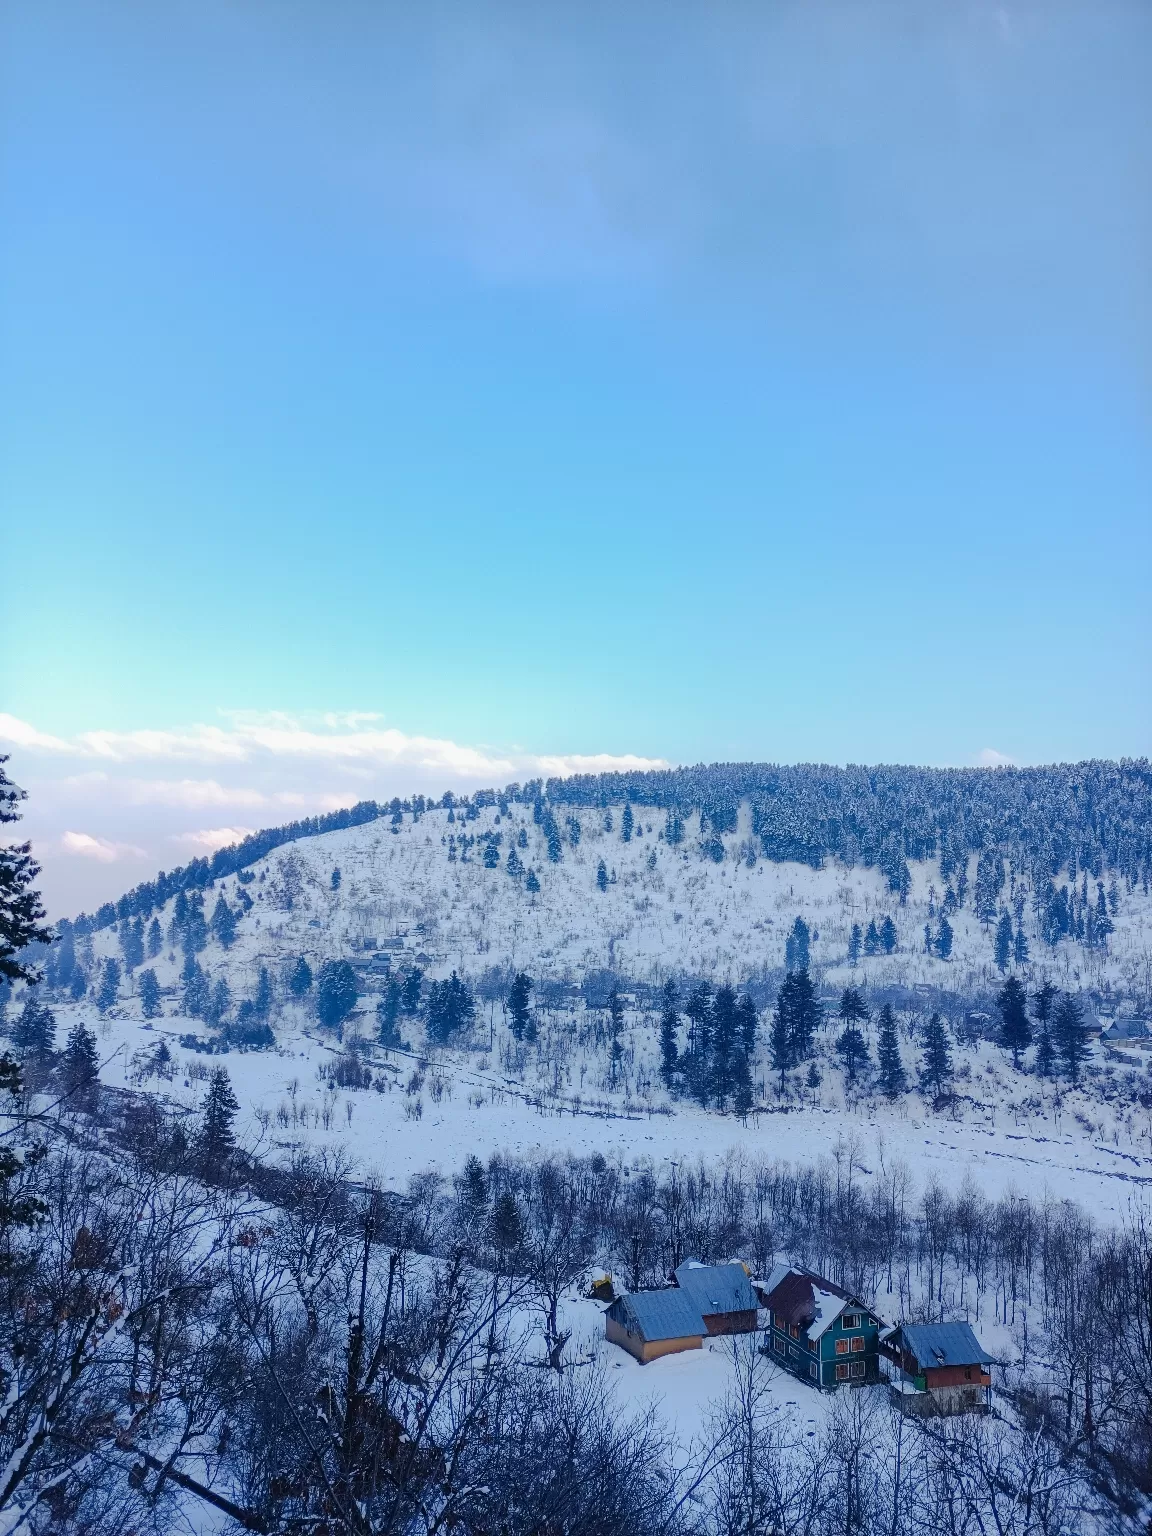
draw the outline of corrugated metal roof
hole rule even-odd
[[[970,1326],[963,1322],[928,1324],[904,1324],[900,1330],[904,1342],[922,1368],[992,1364],[994,1360],[983,1349]]]
[[[741,1311],[756,1310],[758,1303],[751,1282],[742,1264],[735,1262],[723,1265],[704,1265],[687,1260],[674,1271],[678,1284],[704,1316]]]
[[[619,1297],[608,1310],[608,1315],[632,1332],[637,1332],[647,1342],[702,1335],[706,1331],[699,1311],[684,1291],[676,1288],[628,1293]]]

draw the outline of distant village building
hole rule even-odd
[[[702,1347],[706,1329],[702,1317],[686,1293],[677,1287],[662,1290],[633,1292],[619,1296],[608,1308],[605,1315],[606,1338],[627,1351],[643,1364],[665,1355]]]
[[[1144,1042],[1149,1039],[1149,1031],[1146,1022],[1142,1019],[1131,1017],[1122,1017],[1111,1022],[1101,1029],[1101,1039],[1108,1044]]]
[[[923,1416],[946,1415],[989,1410],[991,1402],[993,1358],[986,1353],[967,1322],[927,1324],[902,1324],[886,1333],[880,1345],[884,1359],[896,1368],[888,1373],[894,1399],[903,1412]]]
[[[722,1265],[706,1265],[690,1259],[681,1264],[674,1272],[676,1282],[699,1310],[708,1334],[712,1336],[757,1331],[758,1300],[747,1271],[741,1263],[734,1262]]]
[[[764,1286],[764,1301],[771,1314],[771,1358],[814,1387],[829,1390],[845,1383],[855,1386],[879,1382],[879,1334],[882,1322],[860,1298],[827,1280],[809,1272],[779,1264]]]

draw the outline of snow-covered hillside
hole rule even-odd
[[[902,906],[878,869],[827,863],[822,870],[754,858],[746,806],[719,862],[701,852],[694,817],[675,848],[663,838],[664,812],[637,806],[632,840],[622,840],[623,806],[581,814],[578,844],[565,824],[560,861],[550,861],[545,835],[528,806],[512,803],[504,814],[490,806],[468,821],[443,808],[404,816],[398,825],[382,820],[290,844],[253,865],[243,889],[254,904],[239,920],[237,942],[226,952],[211,944],[207,968],[228,978],[235,997],[243,996],[261,962],[273,968],[302,953],[312,962],[365,955],[389,941],[403,940],[393,965],[417,959],[428,975],[474,975],[489,967],[523,967],[536,978],[578,983],[597,967],[655,986],[671,974],[741,981],[783,967],[786,937],[798,914],[812,929],[811,959],[827,985],[930,987],[968,998],[999,984],[991,928],[977,921],[970,902],[949,916],[954,935],[952,956],[945,961],[926,951],[925,924],[934,923],[946,888],[935,862],[911,863],[912,888]],[[1152,899],[1123,890],[1106,950],[1065,941],[1050,950],[1036,934],[1027,885],[1019,883],[1031,959],[1018,968],[1027,983],[1047,978],[1063,989],[1093,989],[1144,1005],[1152,992]],[[891,916],[898,938],[896,951],[847,964],[851,929]],[[231,875],[207,894],[206,916],[221,893],[239,911],[241,880]],[[174,985],[181,964],[177,950],[167,943],[156,967],[163,984]],[[96,956],[120,954],[116,933],[106,929],[93,937]],[[499,835],[496,868],[483,864],[484,836]],[[506,868],[511,850],[525,873],[511,877]],[[528,890],[530,871],[540,884],[537,894]],[[167,931],[172,902],[159,916]],[[1017,892],[1014,884],[1003,892],[1007,904]],[[601,862],[608,884],[596,883]]]

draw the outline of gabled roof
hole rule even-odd
[[[748,1275],[742,1264],[734,1262],[723,1265],[704,1265],[694,1261],[685,1261],[674,1271],[678,1285],[703,1316],[753,1310],[757,1308],[757,1299]]]
[[[805,1271],[790,1269],[767,1294],[766,1304],[773,1312],[781,1315],[789,1326],[797,1326],[806,1330],[810,1339],[819,1338],[842,1312],[852,1308],[859,1309],[871,1316],[875,1315],[862,1301],[828,1280]]]
[[[905,1324],[900,1327],[895,1343],[901,1340],[922,1368],[930,1368],[994,1364],[993,1358],[984,1351],[970,1326],[963,1322],[928,1324]]]
[[[608,1309],[608,1316],[645,1340],[651,1342],[693,1336],[702,1337],[706,1330],[700,1313],[686,1293],[676,1287],[661,1290],[627,1293],[617,1298]]]

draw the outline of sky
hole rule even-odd
[[[53,912],[74,910],[240,832],[367,795],[454,790],[595,764],[742,759],[986,763],[1146,755],[1152,747],[1152,11],[1145,3],[767,0],[755,5],[322,4],[317,0],[84,5],[18,0],[0,12],[0,751],[10,752]]]

